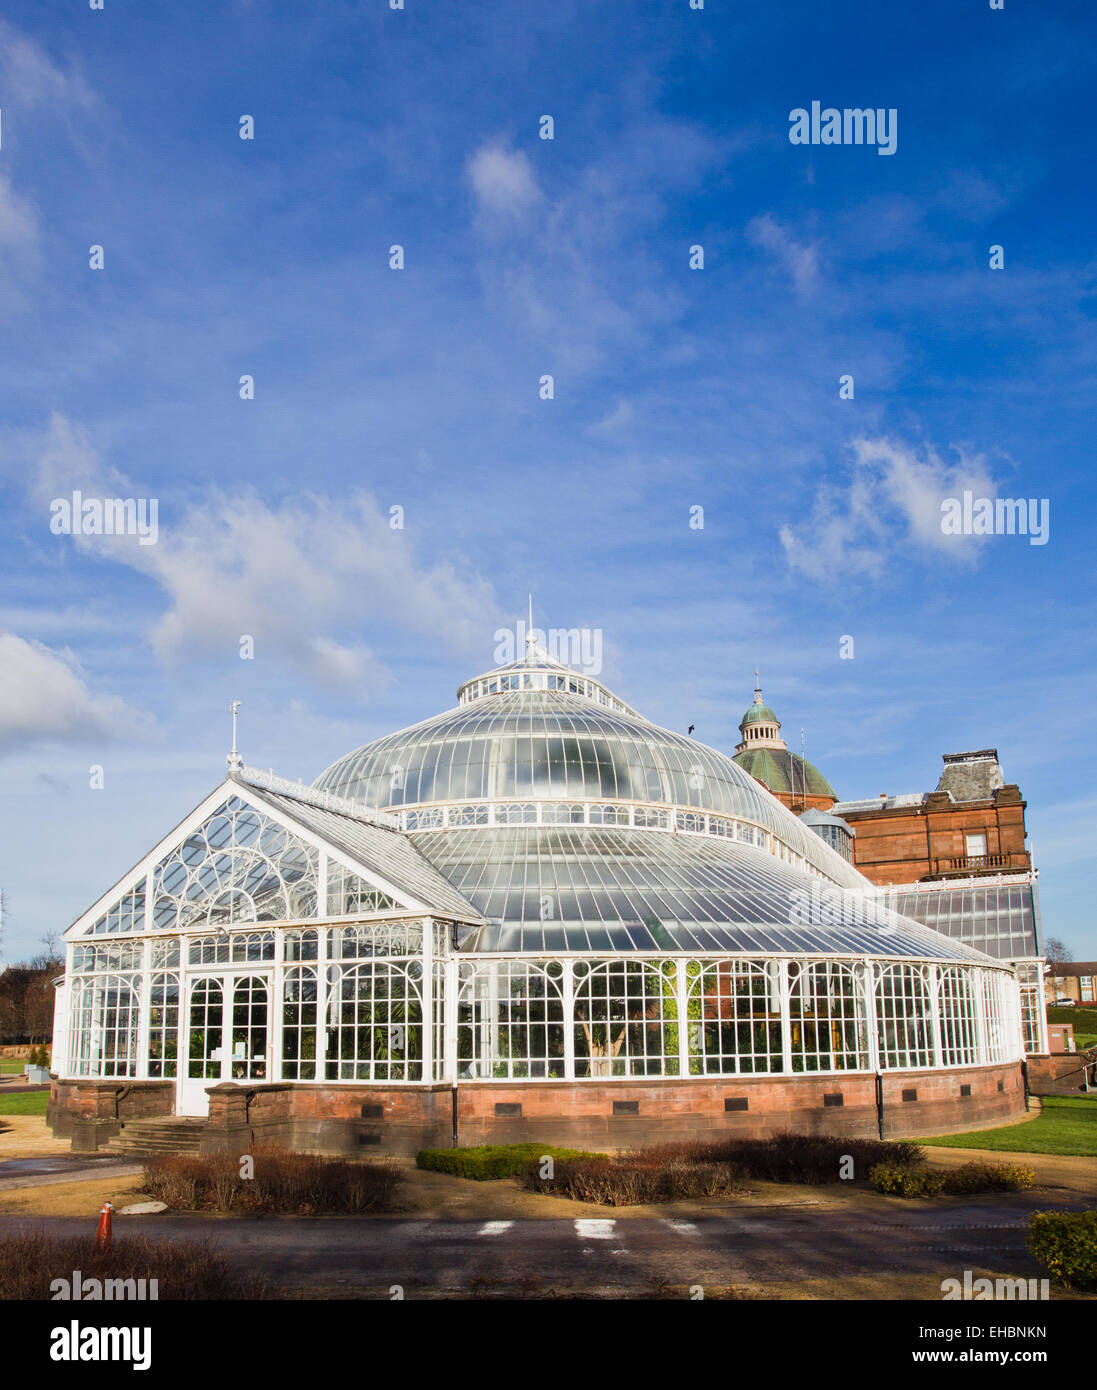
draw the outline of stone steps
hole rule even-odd
[[[202,1137],[209,1124],[203,1119],[172,1118],[157,1120],[136,1120],[125,1123],[119,1133],[111,1138],[107,1147],[129,1155],[150,1154],[199,1154]]]

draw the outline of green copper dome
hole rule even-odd
[[[804,794],[830,797],[837,801],[837,794],[820,771],[800,756],[789,751],[770,748],[754,748],[735,754],[733,761],[774,793],[794,795]]]
[[[767,704],[753,703],[744,714],[740,727],[759,722],[780,723],[772,709]]]

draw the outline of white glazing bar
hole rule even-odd
[[[317,930],[316,991],[316,1042],[315,1046],[316,1068],[316,1081],[323,1081],[326,1077],[328,987],[328,962],[330,958],[330,929],[322,926]]]
[[[268,1008],[268,1043],[270,1060],[268,1068],[268,1080],[280,1083],[283,1079],[283,1061],[284,989],[285,971],[284,958],[286,937],[284,933],[276,933],[275,961],[269,977],[270,998]]]

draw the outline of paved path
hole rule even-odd
[[[717,1287],[818,1278],[883,1275],[962,1276],[964,1269],[991,1268],[1001,1276],[1026,1277],[1040,1273],[1025,1249],[1027,1215],[1040,1204],[1026,1201],[961,1208],[915,1207],[894,1213],[774,1208],[685,1219],[593,1218],[474,1221],[394,1219],[237,1219],[170,1216],[118,1218],[114,1231],[177,1238],[208,1238],[238,1265],[287,1287],[373,1291],[384,1297],[393,1284],[414,1291],[472,1291],[511,1288],[620,1292],[659,1285]],[[0,1217],[0,1235],[32,1227],[65,1235],[88,1233],[88,1222],[57,1218]]]
[[[58,1155],[21,1158],[0,1161],[0,1190],[70,1183],[100,1178],[107,1179],[137,1175],[144,1171],[141,1162],[122,1162],[116,1153],[99,1157]]]

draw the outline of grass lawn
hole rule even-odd
[[[1042,1112],[1037,1119],[1022,1124],[921,1140],[917,1142],[930,1146],[1069,1155],[1097,1156],[1097,1095],[1073,1097],[1045,1097],[1042,1101]]]
[[[41,1091],[6,1095],[0,1091],[0,1115],[45,1115],[49,1096],[49,1091]]]
[[[25,1064],[24,1060],[12,1058],[0,1058],[0,1074],[22,1074]]]
[[[1061,1007],[1049,1006],[1047,1010],[1047,1019],[1049,1024],[1072,1024],[1076,1050],[1084,1050],[1097,1046],[1097,1008],[1073,1006]]]

